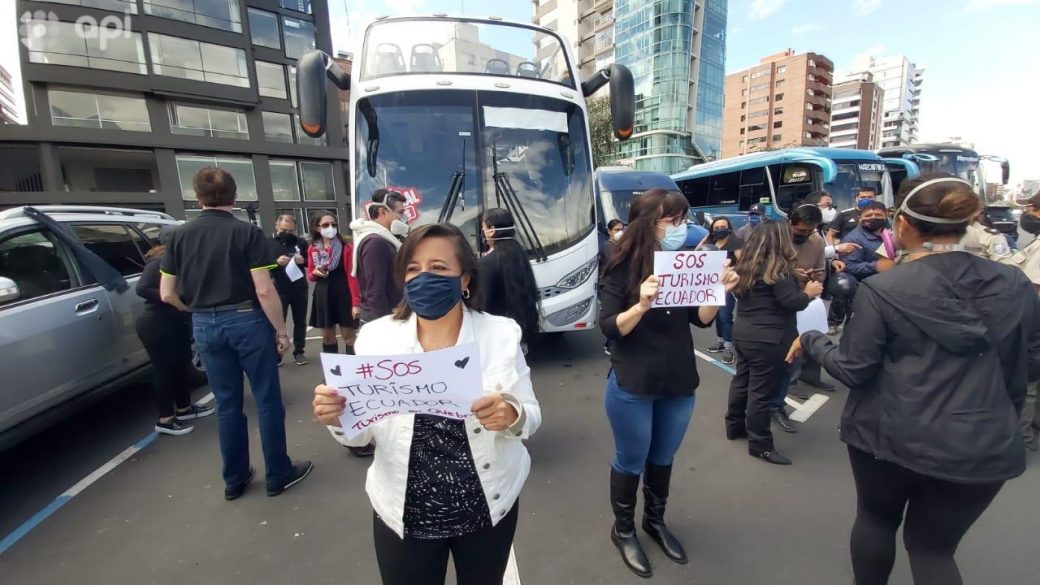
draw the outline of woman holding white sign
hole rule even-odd
[[[480,312],[476,257],[459,228],[448,224],[431,224],[412,231],[397,254],[394,267],[396,280],[403,285],[404,299],[393,315],[370,322],[358,334],[356,354],[387,356],[421,353],[476,343],[484,393],[472,406],[473,415],[464,421],[425,414],[402,414],[382,419],[349,440],[338,426],[347,401],[328,385],[315,388],[314,417],[327,424],[340,443],[361,446],[371,441],[378,446],[368,474],[367,489],[374,511],[374,541],[383,585],[443,585],[450,553],[460,585],[485,585],[501,583],[507,566],[518,514],[518,496],[530,469],[530,458],[522,442],[540,426],[541,414],[521,347],[522,330],[514,321]]]
[[[716,316],[720,307],[652,307],[661,283],[653,271],[655,251],[677,251],[685,244],[687,200],[679,193],[654,188],[632,200],[628,225],[600,281],[600,328],[612,343],[611,364],[605,391],[605,408],[614,436],[616,452],[611,468],[610,495],[615,521],[610,535],[628,568],[641,577],[650,577],[653,571],[636,535],[634,516],[639,482],[643,478],[645,507],[642,527],[674,563],[688,562],[683,546],[664,523],[673,460],[688,427],[694,406],[694,393],[699,383],[690,324],[708,328]],[[732,273],[727,270],[720,276],[727,290],[732,286]]]
[[[739,279],[733,291],[737,299],[737,316],[733,333],[737,358],[736,371],[729,390],[729,407],[725,418],[727,439],[747,438],[750,455],[778,465],[789,465],[792,461],[775,450],[770,425],[774,399],[782,389],[787,372],[786,356],[788,347],[797,337],[797,314],[822,293],[822,284],[811,280],[799,288],[796,270],[798,256],[787,222],[766,221],[754,230],[744,249],[736,270]]]

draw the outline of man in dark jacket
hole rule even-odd
[[[354,238],[354,257],[353,268],[360,290],[361,310],[360,319],[361,325],[390,314],[400,302],[403,295],[394,278],[393,269],[395,256],[402,242],[397,238],[402,238],[408,233],[408,225],[402,220],[406,199],[401,193],[385,189],[377,189],[365,209],[366,218],[353,221],[350,225]]]
[[[842,238],[842,243],[852,243],[860,247],[844,257],[845,272],[861,281],[877,273],[878,249],[882,244],[881,233],[887,225],[887,209],[881,202],[870,200],[860,208],[859,225]],[[849,309],[852,303],[853,298],[834,295],[828,317],[830,328],[829,334],[836,334],[849,316]]]
[[[275,225],[276,231],[269,242],[278,267],[271,271],[282,305],[284,319],[291,307],[293,324],[293,354],[296,365],[308,364],[304,354],[306,341],[308,294],[309,289],[306,278],[302,277],[306,266],[307,242],[297,235],[297,225],[294,217],[288,214],[279,216]],[[294,281],[290,276],[288,266],[291,262],[297,266],[294,273],[298,275]],[[281,353],[278,364],[282,363]]]

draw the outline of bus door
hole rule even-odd
[[[771,175],[775,192],[772,205],[779,215],[784,217],[792,211],[794,207],[803,201],[814,191],[818,189],[818,182],[819,169],[811,164],[803,163],[785,163],[780,165],[774,165],[770,167]]]

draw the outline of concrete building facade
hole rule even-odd
[[[0,127],[0,148],[7,163],[0,171],[0,207],[28,204],[104,204],[163,210],[177,217],[192,218],[198,211],[190,180],[197,170],[208,165],[225,168],[236,178],[243,217],[247,207],[266,230],[279,212],[296,215],[302,228],[309,210],[335,208],[345,214],[349,197],[346,143],[337,94],[330,92],[328,133],[319,140],[304,135],[295,113],[295,61],[314,46],[331,52],[328,3],[318,0],[196,0],[184,4],[151,0],[95,0],[79,3],[17,0],[18,14],[30,16],[21,30],[20,56],[29,125]],[[72,23],[85,16],[100,20],[113,15],[128,26],[114,38],[86,38]]]
[[[860,73],[834,85],[832,101],[830,146],[841,148],[876,150],[881,148],[884,90],[874,82],[871,73]]]
[[[853,65],[853,73],[868,72],[884,91],[884,111],[881,147],[894,147],[918,143],[921,92],[923,83],[924,69],[918,67],[904,55],[881,58],[868,57]]]
[[[726,76],[722,145],[722,157],[727,158],[748,153],[797,146],[825,146],[829,143],[833,73],[833,63],[823,55],[812,53],[795,54],[793,50],[788,50],[763,58],[759,65]]]
[[[2,66],[0,66],[0,124],[9,124],[18,123],[19,119],[18,110],[15,97],[15,92],[12,75]]]

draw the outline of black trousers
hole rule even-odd
[[[307,313],[309,292],[307,286],[292,286],[287,290],[279,292],[283,313],[283,319],[285,319],[291,307],[293,326],[293,355],[304,353],[306,343]]]
[[[790,344],[735,340],[734,345],[736,357],[736,372],[730,386],[728,411],[725,418],[727,430],[738,434],[746,430],[749,443],[749,451],[756,454],[773,450],[774,446],[770,429],[772,404],[787,374],[786,355]]]
[[[163,310],[155,311],[147,307],[135,324],[136,331],[153,365],[153,395],[159,418],[175,416],[174,408],[183,409],[190,406],[191,330],[191,323],[182,316]]]
[[[419,539],[408,537],[401,539],[375,514],[373,515],[375,549],[383,585],[445,585],[449,552],[453,559],[458,585],[501,585],[507,566],[518,517],[518,502],[496,526],[459,537],[444,539]]]
[[[851,537],[852,564],[857,585],[886,585],[895,560],[895,543],[896,533],[905,516],[904,543],[908,554],[915,585],[959,585],[963,583],[953,556],[962,537],[987,508],[1003,486],[1003,482],[984,484],[961,484],[924,476],[895,464],[877,459],[870,454],[849,446],[849,455],[857,491],[857,514]]]

